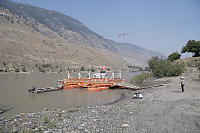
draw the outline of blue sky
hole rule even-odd
[[[29,4],[41,7],[46,9],[55,10],[63,13],[76,19],[98,34],[102,35],[106,38],[114,40],[120,42],[125,42],[132,43],[137,45],[151,50],[160,52],[166,55],[176,51],[180,52],[180,49],[185,45],[187,41],[192,39],[196,40],[200,40],[200,0],[134,0],[12,0],[18,2]],[[126,33],[125,37],[119,37],[118,34],[121,33]]]

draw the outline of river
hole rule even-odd
[[[117,100],[121,97],[121,95],[124,90],[115,89],[102,91],[98,92],[88,92],[87,89],[76,89],[62,90],[37,94],[28,93],[28,89],[33,86],[40,87],[47,87],[54,86],[55,82],[60,79],[63,79],[67,77],[67,73],[51,74],[45,74],[33,73],[29,74],[23,73],[19,74],[15,73],[16,74],[0,74],[0,106],[15,106],[13,109],[2,114],[0,116],[13,116],[23,112],[29,112],[40,111],[46,108],[71,108],[81,106],[90,106],[94,105],[107,104]],[[122,74],[128,81],[132,76],[138,73],[124,73]]]

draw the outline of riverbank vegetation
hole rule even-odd
[[[36,73],[53,73],[70,72],[99,72],[102,68],[102,66],[67,66],[56,64],[58,65],[48,64],[49,63],[41,64],[34,64],[30,65],[26,64],[12,64],[8,62],[4,62],[1,64],[0,62],[0,72],[4,73],[17,73],[21,72]],[[114,69],[109,66],[107,66],[106,71],[111,71]]]
[[[151,72],[142,72],[141,74],[134,76],[131,80],[132,83],[138,83],[136,84],[140,83],[139,84],[143,82],[144,81],[149,80],[153,77],[158,78],[174,76],[178,76],[182,74],[184,72],[185,68],[185,67],[184,63],[174,63],[167,59],[160,58],[156,57],[152,57],[152,58],[149,62],[149,68]]]
[[[150,73],[143,73],[139,75],[137,75],[133,78],[131,80],[132,83],[141,83],[146,80],[151,78],[152,76],[158,78],[174,76],[178,76],[182,74],[185,70],[185,66],[190,67],[194,67],[200,70],[200,41],[190,40],[186,43],[186,45],[181,49],[181,53],[189,52],[193,53],[193,58],[185,59],[180,59],[181,55],[177,51],[173,53],[172,53],[166,58],[152,57],[148,64],[149,67],[145,68],[145,70],[152,72]]]
[[[146,80],[150,80],[152,78],[153,74],[148,72],[142,72],[141,74],[134,76],[131,80],[132,83],[136,83],[139,84]]]
[[[148,62],[150,72],[142,72],[141,74],[134,76],[131,80],[132,83],[140,84],[145,81],[148,80],[152,79],[153,77],[158,78],[174,76],[178,76],[182,74],[184,72],[185,68],[185,66],[183,62],[180,63],[176,62],[176,63],[171,61],[168,59],[161,58],[157,57],[152,57],[152,58],[149,62],[149,64]]]
[[[185,69],[184,63],[174,63],[167,59],[160,58],[156,57],[152,57],[152,58],[149,62],[149,66],[151,71],[152,71],[154,77],[160,77],[158,78],[164,77],[177,76],[181,75],[184,71],[185,70],[184,67]]]

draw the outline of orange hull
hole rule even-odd
[[[100,88],[98,87],[94,87],[92,88],[88,88],[88,91],[92,92],[96,92],[100,91]]]
[[[100,90],[108,90],[110,88],[108,87],[100,87]]]
[[[74,86],[64,86],[63,89],[68,89],[79,88],[81,86],[76,85]]]
[[[109,79],[100,79],[94,78],[90,79],[84,78],[76,79],[78,78],[73,78],[69,79],[65,79],[63,83],[64,86],[63,89],[67,89],[80,88],[87,88],[89,92],[90,91],[95,92],[103,90],[107,90],[115,85],[115,83],[118,83],[123,81],[123,80],[119,78]]]

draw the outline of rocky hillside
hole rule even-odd
[[[183,63],[188,67],[192,67],[196,68],[200,70],[200,57],[186,57],[188,58],[184,58],[176,60],[175,63]]]
[[[0,63],[5,65],[6,64],[12,64],[32,66],[39,64],[50,64],[55,66],[70,67],[78,67],[83,66],[87,67],[96,66],[100,66],[104,65],[109,66],[112,68],[117,68],[124,69],[131,65],[140,66],[144,66],[150,57],[159,54],[131,44],[119,43],[106,39],[99,35],[95,33],[89,29],[81,23],[74,19],[58,12],[44,9],[33,6],[22,4],[16,3],[6,0],[1,0],[0,3],[1,8],[0,9]]]

